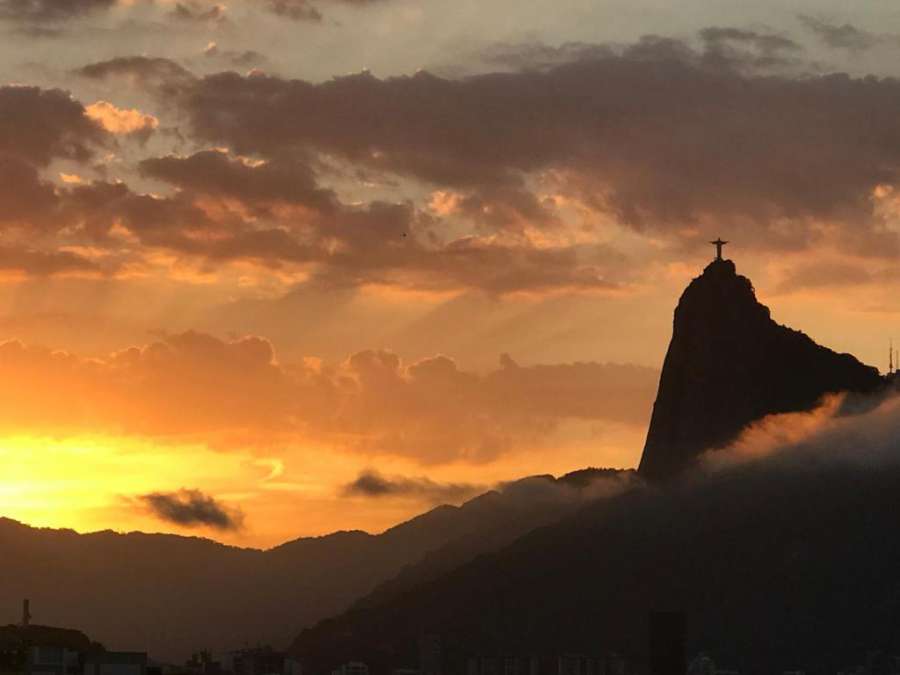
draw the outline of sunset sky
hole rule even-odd
[[[731,239],[726,251],[779,321],[885,370],[889,338],[900,338],[900,80],[900,8],[894,0],[776,2],[621,0],[222,0],[0,0],[0,514],[39,526],[177,532],[259,547],[340,529],[379,531],[441,502],[456,503],[512,478],[595,466],[634,467],[640,455],[677,297],[714,254],[708,239]]]

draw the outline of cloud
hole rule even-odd
[[[486,490],[483,486],[457,483],[439,483],[425,477],[411,478],[399,476],[386,477],[373,469],[362,471],[355,480],[345,485],[342,492],[345,496],[373,498],[393,497],[408,498],[434,503],[459,502]]]
[[[440,463],[462,458],[472,462],[488,461],[517,447],[537,442],[552,435],[565,420],[603,420],[629,424],[644,424],[649,413],[658,377],[654,370],[640,367],[597,364],[519,367],[506,358],[502,367],[483,376],[461,371],[453,360],[445,356],[430,357],[406,365],[392,352],[368,350],[352,355],[341,370],[354,382],[351,395],[343,399],[332,424],[355,439],[352,445],[363,451],[415,457],[426,463]]]
[[[101,100],[86,106],[85,111],[88,117],[97,122],[109,133],[119,135],[133,135],[145,141],[159,126],[158,118],[135,109],[122,109],[106,101]]]
[[[257,67],[265,64],[269,61],[264,55],[256,51],[252,50],[237,51],[221,49],[215,41],[211,41],[203,51],[203,55],[208,58],[223,61],[234,67],[248,68]]]
[[[187,157],[168,156],[143,160],[139,165],[139,169],[144,175],[166,182],[183,190],[188,190],[201,195],[238,200],[251,207],[262,208],[266,205],[285,204],[304,206],[317,211],[331,212],[336,206],[336,198],[333,192],[319,187],[312,169],[304,162],[275,160],[264,162],[251,162],[245,159],[232,157],[221,151],[201,151]]]
[[[114,255],[121,244],[107,235],[115,223],[141,243],[130,258],[160,249],[210,271],[245,262],[302,278],[310,288],[350,288],[371,285],[434,291],[484,290],[492,294],[617,291],[639,282],[648,269],[623,256],[607,233],[618,224],[676,251],[693,248],[703,231],[726,220],[733,224],[745,249],[792,251],[828,246],[860,258],[889,260],[900,248],[882,198],[898,182],[900,155],[891,139],[900,134],[900,84],[889,79],[791,75],[802,49],[782,34],[722,26],[701,30],[696,44],[652,35],[629,45],[505,46],[494,54],[510,70],[454,79],[427,74],[381,79],[365,73],[314,83],[262,74],[221,73],[199,78],[172,61],[139,57],[113,59],[77,69],[80,77],[131,84],[158,95],[162,113],[185,115],[191,143],[213,149],[143,159],[138,172],[170,187],[151,194],[100,184],[59,194],[76,226],[67,230]],[[392,186],[391,198],[346,198],[341,170]],[[228,59],[214,46],[210,58]]]
[[[8,234],[12,243],[56,256],[62,247],[90,250],[104,263],[97,268],[114,274],[124,261],[139,269],[153,250],[167,250],[187,259],[219,265],[238,260],[297,265],[326,261],[327,253],[324,240],[315,248],[303,240],[303,227],[293,233],[278,225],[282,214],[276,212],[281,196],[300,209],[327,208],[330,192],[312,187],[305,192],[301,191],[299,170],[283,175],[267,166],[242,175],[239,163],[216,174],[215,153],[210,153],[209,173],[190,176],[183,169],[204,169],[203,160],[198,156],[190,167],[168,165],[165,160],[149,161],[142,166],[146,174],[163,179],[179,170],[184,181],[195,185],[196,190],[184,190],[167,197],[133,192],[125,183],[101,181],[70,183],[58,186],[46,180],[28,162],[0,154],[0,194],[7,197],[5,210],[0,215],[0,221],[19,226]],[[104,115],[104,125],[124,133],[146,135],[153,123],[135,111],[116,112],[105,107],[96,113]],[[246,208],[233,209],[235,199],[245,198]],[[267,184],[268,179],[281,180],[280,184]],[[227,192],[229,187],[240,193],[234,196]],[[208,197],[223,200],[218,206]],[[115,229],[126,238],[112,234]]]
[[[97,148],[102,147],[109,141],[103,128],[91,118],[84,106],[61,89],[42,89],[38,87],[9,85],[0,87],[0,155],[6,155],[30,163],[43,166],[55,158],[67,159],[84,162],[92,157]]]
[[[637,427],[647,422],[659,373],[652,369],[626,365],[578,364],[527,367],[509,364],[484,375],[460,370],[452,359],[440,355],[405,364],[395,353],[371,350],[359,352],[334,365],[309,361],[281,364],[268,340],[256,336],[226,341],[202,333],[188,332],[168,336],[152,343],[92,359],[13,342],[0,343],[0,432],[126,433],[161,438],[197,438],[222,448],[313,442],[350,452],[412,458],[426,465],[455,461],[484,462],[511,451],[543,444],[568,423],[623,424]]]
[[[326,154],[386,175],[398,175],[461,194],[474,205],[467,215],[506,203],[504,195],[523,195],[534,190],[527,181],[540,177],[564,198],[640,231],[687,238],[699,226],[729,220],[742,229],[743,244],[768,249],[799,249],[821,243],[830,231],[846,246],[877,235],[886,245],[868,255],[887,255],[897,250],[896,237],[886,232],[870,198],[876,186],[896,184],[900,155],[890,140],[900,133],[900,86],[895,80],[834,75],[797,77],[755,71],[790,61],[800,48],[783,36],[726,28],[710,28],[702,32],[703,50],[669,39],[649,38],[619,50],[576,50],[576,60],[544,68],[449,79],[422,72],[410,77],[377,78],[366,72],[316,84],[262,75],[215,74],[196,81],[174,99],[189,117],[195,137],[247,155]],[[539,225],[540,213],[530,206],[526,218]],[[836,230],[825,230],[824,223],[840,224]]]
[[[360,472],[356,479],[342,487],[343,496],[377,499],[386,498],[414,499],[433,503],[459,503],[488,491],[500,492],[511,503],[518,502],[532,508],[540,504],[580,503],[603,497],[609,497],[637,483],[637,476],[633,470],[598,469],[588,468],[556,478],[551,475],[538,475],[490,486],[461,483],[438,483],[426,477],[385,476],[373,468]]]
[[[71,251],[44,251],[20,247],[0,246],[0,270],[19,272],[31,276],[47,276],[67,272],[85,272],[94,273],[99,271],[98,265],[92,261]]]
[[[800,263],[791,267],[784,278],[776,287],[776,293],[791,293],[799,290],[814,289],[824,289],[860,285],[873,282],[876,278],[872,270],[860,265],[846,262],[813,262],[809,263]]]
[[[177,191],[169,196],[134,192],[122,182],[84,181],[58,188],[22,163],[48,164],[55,157],[85,161],[114,135],[129,135],[144,140],[160,126],[157,117],[99,100],[86,108],[61,91],[8,87],[0,91],[0,107],[11,111],[3,120],[12,125],[0,152],[10,155],[0,167],[10,178],[10,206],[0,218],[46,233],[66,233],[66,245],[89,246],[107,258],[106,271],[113,271],[112,261],[124,254],[139,266],[148,251],[161,248],[216,266],[237,260],[277,265],[307,266],[311,283],[334,288],[376,283],[426,289],[479,288],[494,293],[579,289],[604,290],[617,289],[626,278],[622,257],[605,246],[534,245],[520,230],[530,221],[552,223],[555,217],[526,190],[498,189],[489,203],[475,195],[461,196],[455,210],[482,223],[485,228],[510,230],[507,240],[481,235],[443,236],[435,216],[407,202],[342,203],[331,189],[321,186],[309,160],[291,154],[260,160],[209,150],[186,156],[170,155],[142,160],[137,167],[143,175],[169,184]],[[178,89],[194,79],[186,70],[164,59],[133,58],[109,61],[79,69],[81,76],[100,79],[123,78],[158,91]],[[114,227],[127,230],[143,246],[135,251],[109,235]],[[45,238],[46,255],[57,255],[61,241]],[[28,133],[12,133],[15,125],[24,125]]]
[[[13,156],[0,154],[0,197],[3,201],[3,208],[0,212],[0,222],[9,223],[26,223],[39,224],[49,220],[57,200],[57,196],[51,184],[41,180],[35,167],[26,161]]]
[[[555,47],[539,42],[499,42],[487,46],[478,54],[479,60],[487,64],[509,68],[515,70],[546,70],[574,62],[614,56],[616,51],[611,47],[606,45],[582,42],[568,42]]]
[[[803,49],[797,42],[781,34],[767,33],[730,27],[709,27],[700,31],[700,37],[704,47],[701,59],[706,65],[719,69],[729,69],[737,71],[759,71],[769,73],[775,69],[793,64]]]
[[[711,26],[698,31],[700,49],[693,47],[686,41],[649,34],[632,45],[625,46],[574,41],[555,46],[536,41],[509,43],[503,42],[490,45],[479,52],[478,60],[484,64],[505,67],[516,71],[547,70],[575,63],[619,58],[623,55],[634,59],[669,60],[710,70],[773,74],[787,66],[800,65],[803,46],[781,33],[766,32],[723,26]]]
[[[116,0],[0,0],[0,20],[18,24],[18,31],[36,37],[57,37],[65,33],[58,25],[115,9],[131,9],[131,3],[120,3]],[[385,1],[381,0],[264,0],[247,3],[247,10],[252,11],[260,8],[264,11],[285,19],[322,24],[324,17],[320,7],[338,5],[359,8]],[[165,17],[173,21],[217,28],[229,23],[226,5],[202,0],[182,0],[169,10],[170,4],[161,0],[151,0],[150,5],[166,10]],[[134,25],[140,22],[131,20],[124,25]]]
[[[266,8],[271,12],[279,16],[298,21],[320,22],[323,17],[320,11],[314,6],[306,0],[266,0]]]
[[[433,217],[407,203],[372,202],[360,205],[341,204],[334,192],[321,186],[310,165],[301,159],[281,156],[263,161],[231,156],[219,151],[202,151],[186,157],[170,156],[143,160],[138,167],[144,175],[170,184],[179,190],[174,209],[190,208],[203,217],[194,220],[199,228],[217,230],[220,234],[201,248],[179,237],[152,241],[185,252],[222,260],[244,258],[312,265],[311,283],[331,288],[350,287],[372,283],[430,289],[477,288],[500,294],[524,290],[539,291],[562,289],[615,289],[625,280],[625,267],[620,255],[606,246],[584,246],[579,249],[559,246],[534,247],[526,238],[514,234],[507,242],[473,235],[444,240]],[[540,208],[527,198],[515,206],[510,195],[507,218],[533,218]],[[136,220],[125,217],[125,222],[134,222],[139,238],[156,230],[151,219]],[[456,207],[461,210],[484,210],[463,198]],[[162,207],[165,200],[144,201],[146,206]],[[211,199],[220,201],[216,209],[209,209]]]
[[[240,509],[226,506],[217,500],[195,489],[182,489],[176,492],[157,492],[145,494],[138,497],[138,501],[156,517],[166,522],[186,527],[208,527],[221,531],[234,531],[242,528],[244,517]]]
[[[178,2],[175,7],[169,14],[170,17],[178,21],[194,23],[221,24],[228,21],[227,14],[227,7],[222,4],[214,4],[208,7],[196,2]]]
[[[749,426],[733,444],[720,450],[710,451],[703,456],[701,467],[707,473],[752,469],[776,470],[787,473],[813,471],[823,468],[851,467],[869,469],[889,466],[900,467],[900,397],[895,390],[888,389],[876,395],[838,394],[826,397],[818,408],[809,412],[772,415]]]
[[[77,18],[96,12],[110,9],[116,4],[116,0],[0,0],[0,19],[28,24],[35,24],[54,23]]]
[[[317,23],[323,21],[323,15],[318,5],[333,4],[342,4],[347,6],[361,8],[366,6],[384,2],[384,0],[329,0],[322,0],[318,2],[310,2],[310,0],[264,0],[264,5],[268,11],[279,16],[293,20]]]
[[[643,483],[635,470],[585,468],[561,476],[557,478],[551,475],[539,475],[502,483],[495,488],[511,502],[514,500],[531,508],[541,505],[582,504],[598,499],[613,497],[628,489],[640,487]]]
[[[892,42],[896,44],[900,43],[900,39],[896,36],[880,35],[863,30],[849,23],[837,24],[821,18],[802,14],[797,17],[803,25],[812,32],[825,44],[829,47],[858,53],[870,50],[882,44]]]
[[[91,80],[109,82],[122,82],[138,90],[149,90],[161,97],[170,96],[194,83],[195,76],[188,70],[174,61],[166,58],[156,57],[133,56],[129,57],[119,57],[86,65],[73,70],[74,75]]]
[[[46,271],[64,272],[75,266],[76,259],[90,250],[94,263],[77,265],[83,269],[93,268],[99,272],[114,274],[126,259],[140,266],[145,250],[132,251],[127,243],[110,235],[115,226],[131,228],[145,245],[164,246],[196,255],[210,254],[191,241],[197,232],[214,232],[216,227],[198,208],[177,198],[163,199],[133,193],[121,182],[66,183],[60,187],[42,178],[35,167],[25,160],[0,153],[0,197],[4,198],[4,209],[0,213],[0,222],[10,226],[5,244],[8,252],[6,267],[33,271],[38,260],[58,262],[55,266],[41,265]],[[17,266],[11,256],[17,248],[23,252],[23,259]]]
[[[198,333],[184,333],[138,348],[129,348],[97,361],[9,341],[0,345],[0,369],[11,383],[16,380],[22,387],[30,376],[42,378],[40,386],[31,385],[16,404],[13,390],[4,387],[0,397],[8,406],[0,415],[0,426],[9,429],[59,429],[134,433],[161,437],[269,428],[274,435],[284,425],[291,409],[289,376],[274,364],[270,343],[257,337],[225,342]]]
[[[24,32],[41,37],[55,37],[63,33],[56,25],[123,6],[115,0],[0,0],[0,19],[19,24]],[[385,0],[263,0],[258,3],[247,3],[250,10],[260,7],[265,11],[286,19],[320,24],[324,18],[321,7],[328,5],[341,5],[358,8],[382,2]],[[166,13],[166,17],[179,22],[208,25],[214,27],[220,26],[229,22],[226,5],[198,0],[182,0]],[[154,0],[151,4],[165,8],[168,4],[159,0]]]

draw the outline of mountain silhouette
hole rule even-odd
[[[781,325],[771,319],[769,309],[757,301],[750,280],[738,274],[731,260],[714,260],[684,291],[674,313],[673,332],[662,370],[658,392],[638,473],[649,479],[665,479],[677,474],[706,450],[732,442],[747,425],[770,414],[811,410],[826,392],[871,392],[883,385],[877,369],[862,364],[850,354],[840,354],[817,344],[803,333]]]
[[[227,546],[205,539],[164,534],[97,532],[82,535],[70,530],[37,529],[0,517],[0,578],[15,583],[0,583],[0,609],[7,607],[9,621],[15,620],[23,597],[31,598],[35,618],[43,624],[78,627],[112,649],[148,650],[156,658],[180,661],[198,649],[224,650],[262,642],[284,648],[303,627],[339,612],[406,568],[410,579],[430,578],[483,552],[499,548],[533,528],[557,520],[577,508],[595,480],[609,478],[610,472],[591,471],[556,480],[551,475],[518,480],[457,507],[443,505],[375,536],[361,531],[338,532],[322,537],[298,539],[265,551]],[[576,490],[569,487],[572,482],[582,483]]]
[[[797,473],[756,466],[699,481],[672,483],[663,489],[640,485],[619,496],[599,500],[564,520],[532,531],[498,552],[482,555],[445,574],[381,601],[358,603],[356,608],[300,633],[290,650],[309,672],[324,672],[351,659],[365,661],[375,675],[418,664],[416,641],[423,633],[440,636],[445,672],[466,672],[467,658],[478,655],[551,656],[568,653],[597,654],[610,650],[624,655],[639,671],[646,662],[647,619],[652,610],[678,608],[688,613],[688,654],[708,651],[717,662],[751,675],[803,668],[808,672],[835,672],[857,663],[873,648],[896,654],[900,646],[900,596],[895,575],[900,563],[900,542],[894,535],[898,522],[900,467],[824,466],[813,470]]]
[[[380,584],[373,592],[354,603],[353,608],[369,607],[390,600],[427,582],[435,579],[482,554],[500,549],[538,527],[549,525],[594,499],[619,493],[639,480],[634,470],[605,469],[588,468],[566,474],[557,479],[549,475],[533,476],[507,485],[502,492],[493,491],[472,499],[463,507],[471,518],[480,520],[482,526],[456,538],[426,554],[420,561],[406,566],[399,574]]]
[[[831,673],[859,662],[872,648],[894,653],[900,648],[900,597],[895,576],[900,560],[900,541],[895,536],[900,508],[900,467],[892,432],[879,420],[885,458],[851,444],[874,442],[866,426],[873,409],[895,403],[878,372],[846,354],[838,354],[775,322],[731,261],[719,260],[708,266],[686,289],[675,312],[675,324],[639,474],[655,480],[629,480],[623,492],[600,496],[569,516],[523,534],[504,547],[463,560],[461,555],[429,568],[427,560],[409,568],[343,613],[300,633],[290,649],[309,672],[325,672],[352,659],[366,662],[374,675],[419,664],[416,646],[422,635],[439,635],[444,672],[465,672],[469,657],[621,653],[641,671],[647,667],[647,619],[654,610],[675,608],[687,612],[689,654],[707,650],[716,660],[749,675],[795,669]],[[828,392],[858,391],[840,411],[845,420],[854,414],[859,428],[839,439],[840,459],[829,446],[812,446],[799,455],[777,454],[743,464],[690,469],[700,453],[732,441],[746,425],[769,414],[809,410]]]

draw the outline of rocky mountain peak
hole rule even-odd
[[[816,343],[805,334],[773,322],[768,308],[757,300],[751,280],[738,274],[732,260],[717,259],[686,287],[675,310],[672,339],[667,352],[639,472],[649,479],[669,478],[688,466],[704,451],[722,446],[735,439],[746,425],[770,414],[812,409],[825,393],[844,391],[867,392],[879,388],[883,381],[876,369],[865,365],[850,354],[839,354]]]

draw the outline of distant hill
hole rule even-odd
[[[458,562],[501,546],[533,528],[559,518],[581,505],[595,483],[590,474],[578,490],[549,476],[524,479],[459,506],[441,506],[375,536],[359,531],[340,532],[317,538],[301,538],[266,551],[231,547],[201,538],[159,534],[100,532],[82,535],[73,531],[34,528],[0,517],[0,607],[7,608],[8,620],[15,620],[23,598],[30,597],[36,623],[79,628],[112,649],[149,650],[154,657],[179,661],[198,649],[224,650],[261,642],[284,648],[301,628],[341,611],[407,566],[417,564],[430,552],[443,549]],[[599,479],[610,475],[598,472]]]
[[[470,518],[481,521],[482,526],[454,539],[426,554],[419,562],[408,565],[396,576],[382,583],[370,594],[359,599],[353,607],[368,607],[391,599],[423,583],[433,580],[480,555],[500,549],[538,527],[555,523],[565,515],[596,499],[614,495],[634,485],[639,480],[634,470],[602,469],[584,469],[564,475],[556,479],[549,475],[537,476],[521,480],[506,486],[503,492],[490,492],[474,499],[463,506]]]
[[[392,666],[417,664],[416,639],[424,633],[440,635],[446,672],[464,673],[466,657],[475,654],[545,655],[616,650],[638,665],[646,661],[646,622],[650,609],[684,608],[689,619],[689,653],[710,652],[717,662],[751,675],[797,668],[812,672],[832,672],[860,662],[869,649],[900,650],[900,540],[895,535],[900,519],[900,466],[880,467],[814,466],[807,471],[774,471],[760,465],[692,483],[671,484],[664,488],[637,487],[622,495],[598,501],[565,520],[531,532],[497,553],[484,555],[418,587],[327,620],[300,634],[291,649],[311,675],[329,672],[334,665],[353,658],[366,661],[377,675],[387,673]]]
[[[780,325],[771,319],[769,309],[757,301],[750,279],[737,274],[731,260],[715,260],[685,288],[675,311],[672,338],[666,355],[639,472],[648,479],[666,479],[685,469],[703,451],[730,443],[747,424],[770,414],[811,410],[826,392],[872,392],[884,384],[876,368],[864,365],[850,354],[840,354],[820,345],[801,332]]]

